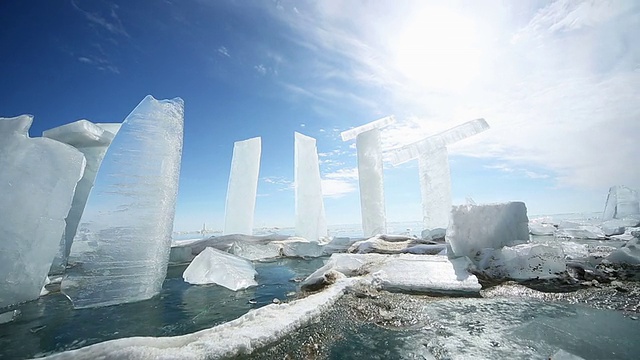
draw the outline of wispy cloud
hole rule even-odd
[[[333,198],[339,198],[344,196],[357,190],[357,187],[352,183],[347,181],[336,179],[323,179],[321,183],[323,195],[324,197]]]
[[[87,20],[105,30],[115,35],[120,35],[130,37],[125,28],[117,13],[118,5],[111,3],[106,11],[107,15],[105,16],[97,12],[88,11],[81,8],[77,3],[78,2],[72,0],[71,3],[73,7],[84,15]]]
[[[226,57],[230,57],[230,55],[228,49],[224,46],[220,46],[217,50],[217,52],[221,55]]]
[[[267,69],[263,64],[259,64],[259,65],[254,66],[254,68],[259,74],[264,76],[265,75],[267,74]]]
[[[114,74],[120,74],[120,70],[108,60],[105,58],[101,58],[96,56],[90,55],[85,56],[81,56],[76,59],[82,63],[95,66],[98,70],[103,71],[110,72]]]

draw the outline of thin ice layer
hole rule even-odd
[[[159,293],[166,272],[169,256],[182,148],[183,120],[184,107],[181,99],[159,101],[148,95],[127,117],[105,156],[80,222],[71,250],[69,262],[73,267],[67,270],[67,275],[62,282],[62,291],[72,300],[74,307],[80,308],[111,305],[148,299]]]
[[[29,114],[12,118],[0,118],[0,211],[0,242],[2,246],[0,253],[0,308],[14,304],[38,298],[57,250],[65,228],[65,219],[71,207],[75,186],[82,176],[85,165],[84,156],[78,150],[54,140],[46,138],[30,138],[27,133],[34,119]]]
[[[43,137],[59,141],[77,148],[85,156],[86,165],[83,177],[78,183],[74,195],[72,205],[67,217],[64,235],[61,240],[59,250],[50,269],[50,274],[60,274],[64,271],[76,231],[90,192],[92,188],[99,168],[106,152],[121,124],[110,124],[105,126],[113,131],[106,131],[104,127],[85,120],[78,121],[47,130],[43,132]]]
[[[183,273],[183,278],[185,282],[198,285],[211,284],[217,284],[233,291],[241,290],[250,287],[258,285],[255,279],[257,273],[252,263],[246,259],[218,250],[211,248],[207,248],[196,256]]]
[[[367,237],[386,233],[386,220],[383,175],[383,163],[380,139],[380,130],[376,128],[359,134],[358,133],[356,142],[358,161],[358,172],[360,196],[362,223],[364,236]]]
[[[529,237],[528,230],[528,220],[526,207],[523,202],[510,202],[501,204],[479,205],[463,205],[453,207],[450,224],[447,232],[446,239],[456,256],[466,256],[473,258],[477,252],[485,248],[499,249],[504,246],[512,246],[528,241]]]
[[[423,216],[423,225],[425,229],[447,228],[452,207],[451,190],[451,180],[447,149],[443,147],[422,155],[418,157]]]
[[[481,118],[464,123],[453,128],[411,144],[392,150],[387,153],[387,158],[394,166],[411,160],[417,158],[422,154],[430,153],[439,148],[441,148],[489,129],[489,126],[485,120]]]
[[[365,132],[375,129],[379,129],[387,126],[395,122],[395,116],[391,115],[366,124],[355,128],[344,131],[340,134],[343,141],[347,141],[355,139],[359,135]]]
[[[327,229],[322,192],[319,165],[315,139],[296,132],[295,137],[294,159],[295,175],[295,210],[296,216],[295,227],[296,235],[311,241],[316,241],[321,238],[327,236]]]
[[[253,223],[260,165],[261,149],[261,138],[257,137],[246,140],[235,142],[234,146],[228,186],[226,204],[224,234],[244,234],[251,235],[253,231]]]

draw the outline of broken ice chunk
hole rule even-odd
[[[555,235],[559,238],[568,238],[591,239],[604,239],[606,238],[605,234],[602,229],[595,226],[589,225],[581,225],[571,228],[559,228]]]
[[[296,235],[304,238],[310,241],[315,241],[327,236],[327,229],[324,206],[322,195],[321,181],[317,151],[315,139],[296,132],[295,135],[294,158],[295,176],[295,208],[296,218],[295,223]]]
[[[279,243],[281,247],[282,255],[289,257],[302,257],[300,258],[317,257],[322,256],[324,251],[324,246],[316,241],[308,241],[305,239],[294,239],[296,238],[288,240],[275,242],[271,244]]]
[[[554,278],[566,271],[566,264],[564,258],[564,253],[561,247],[550,246],[538,244],[523,244],[511,247],[507,246],[500,249],[484,249],[479,257],[478,266],[479,270],[489,277],[496,279],[506,278],[519,280],[532,279],[545,279]]]
[[[184,270],[183,277],[185,282],[198,285],[209,284],[217,284],[231,290],[236,291],[258,285],[254,278],[257,274],[253,265],[250,261],[222,251],[211,248],[207,248],[196,256],[188,267]]]
[[[249,242],[238,241],[233,243],[229,251],[231,253],[237,256],[253,261],[279,257],[282,253],[281,246],[273,243],[262,244],[253,243]]]
[[[0,308],[21,302],[37,299],[43,286],[52,262],[58,250],[65,226],[65,218],[69,212],[77,183],[82,176],[85,165],[84,156],[78,150],[54,140],[46,138],[30,138],[27,134],[34,118],[29,114],[12,118],[0,118],[0,211],[0,242],[2,246],[0,253]]]
[[[608,256],[605,258],[610,262],[618,264],[640,265],[640,239],[635,238],[630,240],[622,247],[614,251]]]
[[[228,185],[226,204],[225,217],[224,234],[244,234],[251,235],[253,231],[253,223],[256,199],[258,179],[260,166],[261,146],[261,138],[258,137],[234,143],[233,153]]]
[[[68,262],[73,266],[67,270],[61,289],[72,301],[75,308],[81,308],[111,305],[148,299],[159,293],[165,276],[170,253],[172,231],[182,149],[184,105],[182,99],[160,100],[147,96],[125,119],[119,132],[112,142],[104,158],[78,227]]]
[[[632,217],[636,218],[640,217],[640,195],[637,191],[626,186],[614,186],[610,188],[603,215],[603,220],[620,219],[628,217]]]
[[[540,236],[545,236],[554,235],[556,229],[554,225],[552,224],[536,222],[531,221],[533,222],[529,222],[529,230],[530,234]]]
[[[446,238],[456,256],[468,256],[473,259],[477,252],[485,248],[491,248],[498,249],[504,246],[509,246],[527,242],[529,238],[528,220],[526,207],[523,202],[509,202],[509,203],[485,205],[463,205],[453,207],[451,221],[447,230]]]

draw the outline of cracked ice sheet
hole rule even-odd
[[[250,353],[256,349],[273,343],[295,330],[300,328],[334,304],[337,299],[344,293],[345,289],[361,279],[358,278],[340,280],[323,291],[289,303],[273,304],[251,311],[237,319],[208,329],[185,335],[172,337],[135,337],[113,340],[50,356],[46,359],[82,359],[115,358],[184,359],[201,359],[231,357]]]

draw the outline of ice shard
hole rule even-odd
[[[310,241],[316,241],[323,237],[327,237],[327,228],[322,193],[319,165],[316,144],[316,139],[296,132],[295,137],[294,154],[295,180],[295,210],[296,218],[295,223],[296,235],[304,238]]]
[[[208,247],[203,251],[197,255],[183,273],[183,278],[185,282],[196,285],[215,284],[222,286],[233,291],[236,291],[259,285],[255,280],[257,273],[251,261],[245,259],[213,248]]]
[[[62,282],[62,290],[71,300],[75,308],[105,306],[148,299],[159,293],[166,273],[170,250],[182,148],[184,106],[182,99],[159,100],[147,95],[125,119],[117,135],[112,142],[104,158],[78,227],[69,258],[69,267]]]
[[[72,146],[82,152],[86,160],[86,165],[83,177],[77,184],[71,208],[67,216],[64,235],[61,240],[59,250],[50,269],[50,274],[59,274],[63,273],[67,262],[74,236],[88,197],[95,180],[97,172],[109,145],[122,124],[107,124],[103,127],[86,120],[80,120],[75,122],[44,131],[43,136]],[[104,129],[109,127],[110,131]]]
[[[380,128],[389,125],[395,121],[394,116],[389,116],[350,130],[341,133],[343,141],[345,141],[356,138],[356,144],[358,160],[358,172],[361,207],[362,224],[364,236],[367,237],[386,233],[386,218],[384,192],[383,177],[383,162],[380,137]]]
[[[425,229],[434,229],[439,228],[446,229],[448,225],[450,212],[452,207],[451,188],[451,179],[448,158],[448,152],[446,147],[441,147],[427,154],[423,154],[418,157],[421,196],[423,211],[423,223]]]
[[[235,142],[234,146],[228,186],[226,204],[224,234],[241,234],[252,235],[255,206],[256,200],[258,179],[260,166],[261,148],[261,138],[257,137],[246,140]]]
[[[85,163],[83,154],[72,147],[47,138],[30,138],[27,134],[34,118],[29,114],[12,118],[0,118],[0,210],[0,242],[2,246],[0,253],[0,308],[38,298],[57,250],[65,228],[65,219],[71,207],[74,190],[84,171]]]

